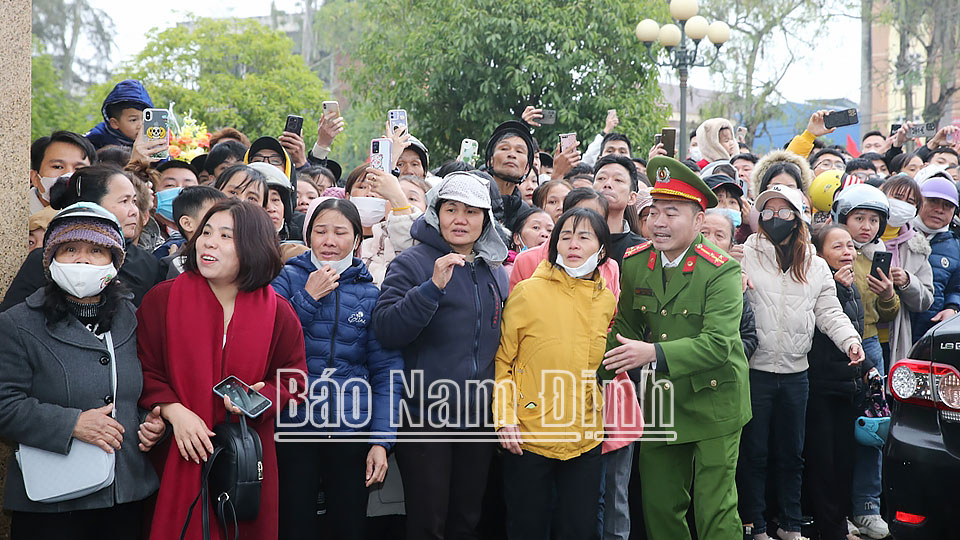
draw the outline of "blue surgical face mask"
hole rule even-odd
[[[742,222],[742,214],[739,210],[727,209],[723,209],[728,215],[732,221],[735,227],[739,227]]]
[[[173,207],[172,208],[173,202],[183,189],[179,187],[162,190],[156,194],[157,204],[156,213],[168,221],[173,222],[174,220]]]

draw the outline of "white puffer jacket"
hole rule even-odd
[[[773,244],[765,237],[755,233],[748,238],[744,245],[742,267],[754,285],[746,291],[754,311],[759,344],[749,362],[751,369],[776,373],[798,373],[809,369],[807,354],[811,347],[815,327],[820,329],[843,351],[847,351],[851,345],[862,342],[860,336],[843,311],[837,298],[836,287],[832,274],[826,262],[815,254],[812,246],[808,246],[809,265],[806,271],[806,283],[799,283],[787,272],[780,271]]]

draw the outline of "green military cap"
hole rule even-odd
[[[652,172],[655,179],[655,185],[650,191],[654,200],[683,200],[697,202],[704,210],[718,205],[718,199],[714,193],[699,176],[682,163],[672,158],[664,156],[657,156],[649,160],[647,167],[648,175]]]

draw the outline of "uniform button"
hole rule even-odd
[[[104,403],[108,405],[112,403],[113,403],[113,397],[110,395],[108,395],[103,398]]]
[[[108,365],[110,360],[108,356],[102,356],[99,360],[100,364],[105,366]]]
[[[683,315],[687,315],[688,314],[688,310],[684,309],[682,312]]]
[[[716,387],[718,383],[717,384],[717,379],[716,381],[715,379],[710,381],[710,386],[712,387]]]
[[[644,312],[646,311],[646,306],[641,306],[641,311]]]
[[[662,317],[667,315],[667,312],[664,308],[661,312]]]
[[[665,382],[663,385],[664,390],[669,390],[670,388],[670,384],[669,382]]]
[[[667,334],[666,333],[662,333],[661,336],[660,336],[662,340],[665,340],[667,338]]]

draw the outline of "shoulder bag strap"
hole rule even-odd
[[[114,406],[111,415],[116,420],[117,412],[117,387],[118,383],[117,366],[117,358],[115,352],[114,345],[111,332],[109,331],[104,334],[104,341],[107,347],[110,358],[111,370],[111,383],[113,404]]]

